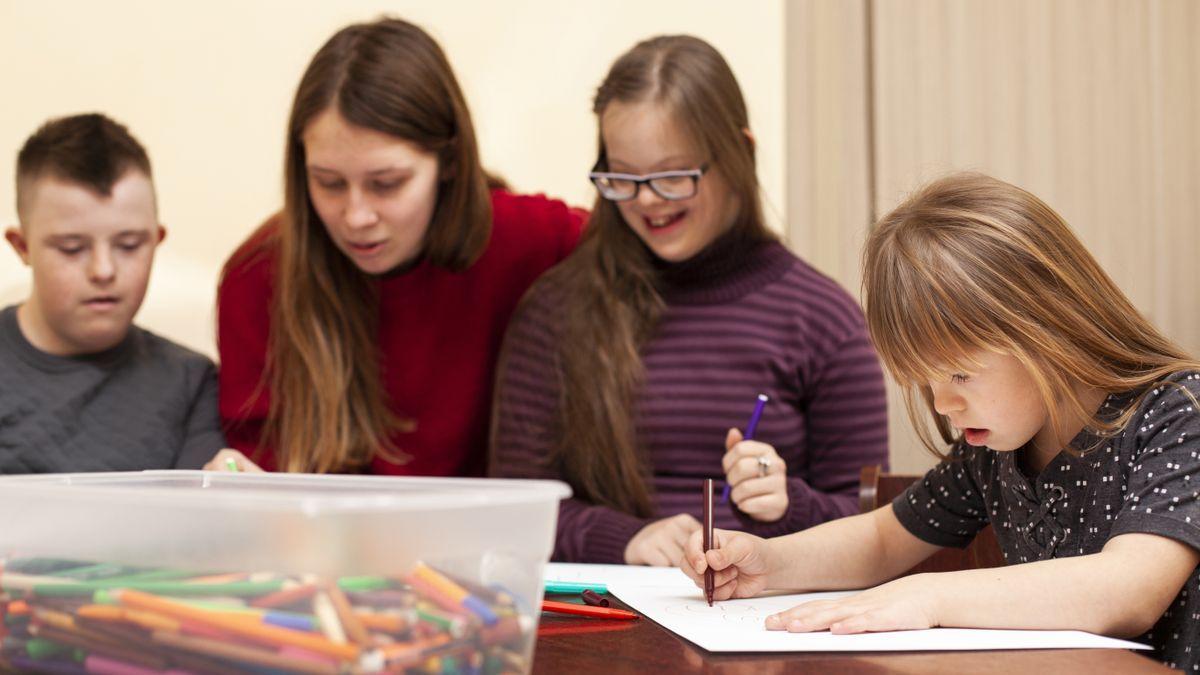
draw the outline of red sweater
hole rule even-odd
[[[471,268],[457,274],[424,261],[406,273],[380,280],[381,315],[378,341],[382,351],[380,372],[392,407],[402,418],[416,420],[415,430],[395,435],[396,446],[413,459],[401,466],[376,457],[370,468],[374,474],[445,476],[484,476],[494,371],[503,334],[518,300],[538,276],[567,256],[579,239],[584,213],[542,196],[520,196],[498,190],[492,192],[493,229],[487,249]],[[218,345],[220,360],[220,412],[228,442],[269,470],[276,468],[273,448],[254,455],[269,407],[269,390],[254,396],[264,375],[275,273],[275,255],[246,256],[247,248],[261,245],[261,238],[252,236],[232,258],[246,261],[227,269],[218,292]]]

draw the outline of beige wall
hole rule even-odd
[[[848,286],[858,287],[858,252],[870,213],[883,214],[918,184],[950,170],[984,171],[1031,189],[1062,214],[1134,303],[1168,335],[1200,354],[1200,286],[1195,269],[1200,256],[1200,39],[1200,4],[1191,0],[871,0],[847,4],[836,0],[801,0],[787,4],[789,115],[789,218],[797,250]],[[892,397],[892,468],[915,472],[933,462],[916,444],[897,398]],[[825,77],[834,68],[838,78]]]
[[[1064,214],[1133,300],[1171,336],[1200,352],[1200,286],[1190,262],[1200,257],[1200,2],[1189,0],[764,0],[738,4],[715,0],[613,0],[605,3],[521,2],[210,2],[202,5],[120,0],[98,3],[0,1],[0,213],[5,224],[13,222],[12,159],[21,142],[45,117],[100,109],[127,123],[148,146],[155,164],[164,221],[171,227],[140,322],[211,354],[211,299],[220,263],[242,237],[278,204],[283,127],[293,89],[310,55],[338,27],[388,11],[422,23],[443,43],[467,92],[480,133],[485,162],[522,190],[543,191],[586,206],[592,195],[583,175],[594,158],[595,125],[589,110],[590,95],[612,59],[638,39],[663,32],[690,32],[712,41],[729,58],[749,100],[768,212],[777,226],[786,219],[792,248],[858,294],[860,246],[872,219],[921,181],[952,168],[985,170],[1028,187]],[[892,401],[893,468],[914,472],[932,463],[913,443],[908,423]],[[0,253],[0,303],[23,293],[28,275],[10,252]]]
[[[170,229],[139,322],[211,354],[213,293],[220,264],[237,243],[279,204],[284,124],[294,87],[313,52],[340,26],[388,12],[421,23],[443,44],[466,91],[481,139],[484,161],[520,190],[553,194],[580,205],[590,205],[593,193],[584,176],[594,160],[596,128],[590,109],[591,95],[613,58],[642,38],[664,33],[689,32],[711,41],[729,60],[745,91],[760,148],[759,167],[770,214],[778,227],[784,207],[783,0],[731,3],[720,0],[610,0],[599,4],[532,0],[514,3],[475,1],[214,1],[197,3],[109,0],[103,3],[0,0],[0,205],[0,223],[13,223],[12,166],[18,146],[47,117],[100,109],[127,124],[149,149],[155,168],[163,220]],[[0,302],[9,303],[25,292],[28,274],[14,254],[0,251]]]

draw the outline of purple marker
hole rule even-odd
[[[756,405],[744,434],[743,440],[752,440],[758,423],[762,414],[765,405],[769,399],[765,394],[758,394]],[[730,498],[731,486],[726,481],[722,495],[722,503],[727,504]]]

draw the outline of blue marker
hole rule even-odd
[[[746,428],[743,440],[752,440],[758,423],[761,417],[765,405],[769,399],[765,394],[758,394],[756,405],[749,422]],[[722,495],[722,503],[725,504],[729,502],[731,489],[730,483],[726,482]]]

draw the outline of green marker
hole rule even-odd
[[[544,592],[555,594],[578,594],[585,590],[591,590],[597,593],[607,594],[608,592],[606,584],[600,583],[570,582],[566,581],[546,581]]]
[[[48,659],[71,650],[72,648],[48,640],[37,638],[32,638],[26,642],[24,646],[26,654],[32,659],[37,660],[43,660]]]
[[[240,472],[240,468],[235,459],[231,458],[228,458],[225,460],[226,464],[226,468],[229,472],[233,472],[235,473]]]
[[[282,580],[265,582],[234,582],[223,584],[194,584],[166,581],[132,581],[124,583],[93,582],[89,583],[45,584],[34,585],[31,590],[35,596],[50,597],[92,596],[95,592],[119,588],[161,595],[196,596],[253,596],[278,591],[282,586]]]
[[[392,582],[388,579],[384,577],[374,576],[352,576],[348,577],[342,577],[337,580],[337,584],[340,589],[347,592],[367,592],[377,590],[389,589],[393,586]]]

